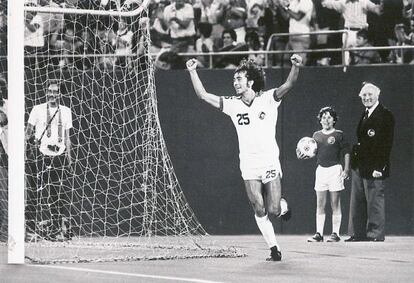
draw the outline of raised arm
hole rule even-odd
[[[196,70],[197,64],[197,60],[193,58],[193,59],[188,60],[186,63],[187,68],[190,74],[190,77],[195,91],[198,97],[216,108],[220,108],[220,97],[213,94],[207,92],[204,87],[198,75]]]
[[[300,65],[302,64],[302,57],[296,54],[293,54],[290,59],[291,60],[292,66],[286,82],[276,89],[275,94],[275,99],[278,100],[282,99],[284,95],[286,95],[289,91],[294,85],[297,80],[299,72]]]
[[[383,14],[384,6],[383,1],[380,2],[380,4],[376,4],[369,0],[367,2],[367,7],[366,5],[367,10],[378,15],[382,15]]]
[[[345,5],[345,1],[333,0],[322,0],[321,4],[323,5],[321,6],[329,9],[337,10],[336,11],[341,13],[344,11]]]

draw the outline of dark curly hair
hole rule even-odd
[[[329,106],[321,108],[317,116],[318,121],[320,122],[322,118],[322,117],[325,113],[329,113],[333,119],[334,121],[334,125],[335,125],[338,119],[338,116],[336,111],[333,107]]]
[[[255,92],[259,92],[263,90],[265,85],[265,73],[263,69],[259,66],[252,60],[243,59],[237,68],[234,73],[237,74],[235,73],[245,72],[248,80],[252,80],[254,82],[252,88]]]

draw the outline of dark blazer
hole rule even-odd
[[[383,179],[389,177],[390,171],[390,154],[393,142],[394,128],[395,121],[394,120],[393,114],[380,103],[373,112],[370,117],[364,120],[364,112],[362,115],[357,128],[357,137],[358,143],[353,146],[353,151],[351,163],[352,169],[359,169],[360,176],[367,179],[372,178],[372,174],[374,170],[381,172]]]

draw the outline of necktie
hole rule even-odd
[[[364,115],[363,119],[366,120],[368,117],[369,112],[368,109],[366,109]]]

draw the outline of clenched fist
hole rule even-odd
[[[186,66],[189,71],[195,70],[197,66],[197,62],[198,63],[196,59],[195,58],[191,58],[193,59],[189,59],[186,63]]]
[[[296,66],[298,66],[302,65],[303,60],[302,57],[297,54],[293,54],[290,59],[292,64]]]

